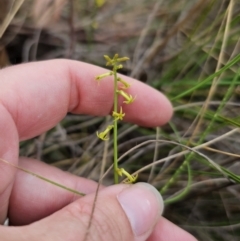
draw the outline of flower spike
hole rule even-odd
[[[96,76],[96,79],[99,83],[101,79],[109,76],[113,76],[114,83],[113,84],[114,102],[112,114],[112,125],[107,126],[107,128],[102,132],[96,134],[101,140],[105,141],[109,139],[109,134],[112,129],[114,129],[113,134],[113,155],[114,159],[113,163],[114,169],[114,181],[116,185],[118,183],[119,177],[123,175],[127,177],[127,181],[124,183],[132,183],[136,181],[138,175],[132,175],[130,174],[122,168],[118,168],[118,122],[125,117],[125,113],[123,113],[122,105],[119,109],[119,105],[118,100],[119,95],[123,96],[124,99],[120,102],[128,104],[132,103],[136,98],[126,92],[123,90],[131,87],[129,83],[120,77],[119,77],[117,73],[119,69],[123,68],[122,62],[129,60],[129,57],[120,57],[116,53],[111,59],[108,55],[104,55],[106,62],[106,66],[112,66],[112,70],[106,73]]]
[[[105,141],[109,139],[108,135],[110,131],[114,128],[114,125],[110,125],[108,126],[107,126],[106,130],[103,130],[105,131],[98,133],[97,131],[97,135],[101,140]]]

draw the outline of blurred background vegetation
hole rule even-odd
[[[59,58],[67,58],[86,62],[100,66],[104,66],[103,54],[111,56],[117,53],[122,56],[127,56],[131,59],[123,70],[124,74],[137,78],[163,92],[173,103],[175,114],[169,124],[155,129],[141,127],[124,123],[120,126],[119,147],[120,155],[141,143],[148,141],[143,145],[127,154],[121,161],[121,165],[132,172],[139,171],[139,181],[146,181],[154,185],[162,194],[166,202],[165,217],[193,234],[200,240],[237,240],[240,235],[240,174],[239,97],[240,89],[239,66],[240,2],[236,0],[181,0],[177,1],[147,0],[0,0],[0,67],[35,61]],[[112,163],[112,149],[111,140],[106,147],[96,136],[96,130],[107,124],[108,118],[69,115],[53,129],[31,140],[21,143],[20,150],[21,155],[37,158],[67,171],[99,181],[103,162],[105,171]],[[113,175],[110,171],[103,180],[103,184],[108,185],[113,184]],[[157,142],[148,140],[162,140]]]

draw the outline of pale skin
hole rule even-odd
[[[50,184],[10,166],[0,161],[0,220],[2,224],[8,215],[12,227],[0,226],[0,240],[12,241],[35,240],[69,240],[73,241],[84,240],[87,222],[91,208],[97,184],[90,180],[72,175],[39,161],[25,158],[19,158],[18,152],[19,146],[19,141],[32,138],[52,128],[69,112],[76,114],[84,114],[98,116],[104,116],[111,113],[113,105],[113,84],[111,77],[101,80],[100,85],[94,80],[96,76],[107,71],[101,68],[76,61],[62,60],[54,60],[35,63],[25,64],[4,69],[0,71],[0,158],[30,170],[71,188],[87,194],[85,197],[80,197]],[[121,184],[108,187],[102,187],[99,193],[99,203],[96,207],[93,225],[87,240],[136,240],[159,241],[163,240],[176,241],[197,241],[194,237],[160,216],[153,222],[149,217],[150,227],[143,235],[135,237],[128,220],[117,200],[117,195],[129,186]],[[125,77],[130,84],[129,93],[138,97],[131,105],[124,105],[125,121],[145,126],[153,127],[165,124],[172,117],[172,106],[164,95],[139,81]],[[105,222],[108,231],[103,232],[98,236],[100,222],[104,228]],[[157,213],[159,207],[153,204],[151,212]],[[149,193],[143,191],[143,196]]]

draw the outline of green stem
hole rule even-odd
[[[118,184],[119,180],[117,171],[118,167],[118,146],[117,139],[118,131],[117,120],[114,120],[114,135],[113,139],[114,143],[114,180],[115,184]],[[114,111],[117,112],[118,110],[118,103],[117,84],[117,70],[116,66],[113,67],[114,77]]]

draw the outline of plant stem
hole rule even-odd
[[[114,120],[114,131],[113,135],[114,135],[113,139],[114,143],[114,180],[115,184],[118,184],[119,180],[118,179],[118,175],[117,171],[118,167],[118,150],[117,135],[118,131],[117,120]],[[117,85],[117,67],[115,66],[113,67],[114,79],[114,112],[117,112],[118,110],[118,102]]]

